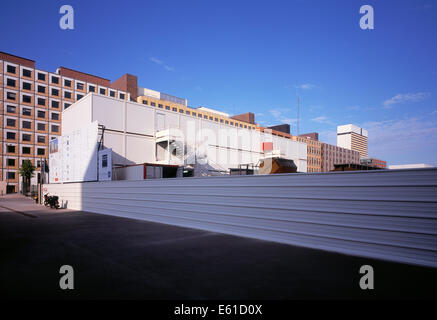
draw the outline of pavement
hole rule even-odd
[[[0,198],[0,299],[262,299],[331,299],[436,298],[437,278],[437,269],[403,264],[352,256],[199,230],[111,216],[63,209],[51,209],[35,204],[32,200],[16,195],[8,195]],[[362,265],[372,265],[375,277],[373,290],[362,290],[359,286],[360,277],[359,270]],[[62,265],[71,265],[74,270],[74,290],[60,290],[59,283],[61,276],[59,270]]]

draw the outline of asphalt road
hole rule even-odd
[[[0,197],[0,297],[16,299],[44,299],[49,298],[74,299],[288,299],[365,298],[437,298],[437,269],[407,265],[351,256],[198,230],[77,211],[47,209],[19,196]],[[362,265],[372,265],[375,277],[373,290],[361,290],[359,286],[360,277],[359,270]],[[74,290],[60,290],[59,283],[61,276],[59,270],[62,265],[71,265],[74,270]]]

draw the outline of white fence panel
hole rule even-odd
[[[192,178],[160,179],[137,181],[112,181],[45,185],[43,189],[52,194],[56,194],[68,208],[213,231],[350,254],[407,263],[437,267],[437,169],[417,169],[383,171],[269,175],[263,176],[235,176]]]

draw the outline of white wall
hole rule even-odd
[[[66,204],[68,208],[150,221],[231,234],[361,256],[437,267],[437,169],[394,170],[323,173],[210,177],[205,178],[161,179],[134,181],[115,181],[65,184],[61,185],[43,185],[44,192],[60,196],[61,203]]]
[[[62,135],[68,134],[91,123],[92,121],[92,107],[93,95],[88,94],[77,102],[62,112]]]
[[[154,137],[159,123],[166,128],[178,128],[181,132],[189,149],[200,152],[203,144],[207,142],[203,148],[212,166],[216,165],[222,169],[234,168],[241,164],[251,163],[256,164],[263,155],[261,144],[266,141],[272,141],[275,149],[280,149],[284,157],[294,160],[300,172],[306,172],[306,144],[261,132],[232,126],[175,112],[95,94],[89,94],[88,96],[72,105],[63,116],[63,126],[72,127],[79,121],[96,121],[106,127],[104,145],[114,150],[114,163],[121,164],[156,162],[156,155]],[[89,118],[90,111],[93,116]]]
[[[344,134],[342,135],[337,135],[337,146],[340,147],[345,148],[351,150],[352,146],[351,135],[349,134]]]

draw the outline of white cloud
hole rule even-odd
[[[154,63],[158,65],[161,65],[165,70],[170,71],[174,71],[174,68],[167,65],[161,60],[157,58],[153,57],[150,57],[149,60]]]
[[[292,124],[297,122],[297,119],[289,117],[288,113],[292,110],[289,109],[272,109],[268,111],[272,114],[276,122],[279,122],[279,124]]]
[[[427,157],[431,157],[431,151],[434,151],[435,156],[437,136],[437,125],[434,121],[423,118],[405,118],[407,119],[381,121],[377,122],[369,122],[362,124],[362,127],[367,129],[369,133],[368,143],[369,151],[369,155],[377,157],[396,157],[401,161],[405,158],[416,158],[418,162]]]
[[[392,108],[393,105],[402,103],[411,102],[416,102],[421,101],[429,97],[431,93],[423,92],[418,92],[420,93],[415,93],[399,94],[383,102],[383,106],[385,109]]]
[[[308,83],[302,83],[304,84],[296,85],[295,88],[297,89],[308,90],[312,89],[316,87],[314,84]]]
[[[312,118],[311,121],[319,123],[330,123],[330,120],[325,116],[318,116],[320,117]]]

